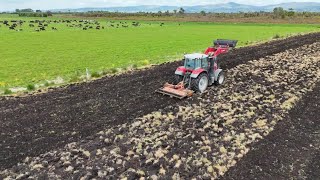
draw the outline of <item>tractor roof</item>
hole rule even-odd
[[[199,53],[196,53],[192,54],[187,54],[186,53],[185,58],[190,59],[198,59],[207,58],[208,56],[209,55]]]

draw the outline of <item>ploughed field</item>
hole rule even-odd
[[[212,44],[212,40],[219,38],[235,39],[239,40],[239,46],[244,46],[256,42],[267,41],[278,35],[282,37],[292,34],[302,33],[314,31],[319,31],[318,25],[293,25],[248,24],[206,23],[180,22],[159,22],[115,21],[104,19],[83,20],[79,19],[47,18],[25,18],[16,16],[0,15],[0,50],[1,54],[0,63],[0,94],[5,88],[20,87],[25,87],[29,84],[43,85],[48,81],[54,80],[58,77],[62,77],[66,82],[78,79],[74,76],[81,76],[85,74],[87,67],[91,73],[109,73],[115,71],[117,67],[124,69],[152,64],[157,64],[182,58],[183,53],[202,52],[206,48]]]
[[[207,92],[182,101],[155,94],[154,91],[171,78],[175,69],[181,62],[173,62],[156,66],[150,69],[133,72],[117,76],[104,78],[88,83],[69,86],[42,94],[20,98],[2,97],[0,103],[0,156],[0,177],[17,178],[50,178],[55,179],[82,178],[123,178],[134,179],[142,177],[157,179],[179,178],[186,179],[197,178],[201,179],[212,178],[221,178],[232,167],[226,177],[246,177],[251,173],[245,168],[255,169],[255,164],[246,163],[252,160],[259,161],[259,154],[250,155],[256,144],[260,143],[271,149],[274,145],[268,143],[267,138],[274,142],[281,141],[281,131],[277,130],[289,126],[298,134],[299,138],[310,138],[307,145],[301,141],[295,141],[291,131],[284,131],[284,137],[290,137],[298,155],[304,149],[310,150],[304,156],[300,154],[300,161],[294,164],[294,168],[307,166],[304,174],[282,170],[274,172],[286,173],[287,177],[314,177],[317,169],[311,166],[319,166],[316,161],[319,153],[319,141],[316,135],[320,128],[316,125],[320,111],[316,101],[311,101],[311,97],[319,94],[320,66],[320,33],[305,35],[237,49],[221,57],[222,68],[226,70],[227,82],[223,85],[210,87]],[[295,122],[304,122],[309,120],[313,122],[307,125],[310,135],[302,133]],[[261,165],[261,169],[267,171],[271,163],[263,155],[260,159],[266,161],[266,165]],[[288,148],[277,144],[277,154],[285,154]],[[288,157],[275,157],[275,159],[283,158],[288,161],[284,165],[294,161]],[[309,113],[299,116],[300,107]],[[264,174],[272,177],[279,177],[271,172]],[[274,132],[277,136],[271,136]],[[265,153],[261,147],[261,153]],[[241,163],[243,157],[245,163]]]

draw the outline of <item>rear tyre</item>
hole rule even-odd
[[[182,80],[183,82],[183,76],[175,74],[173,81],[174,84],[177,84],[181,82]]]
[[[206,73],[204,73],[200,74],[197,78],[193,79],[192,79],[191,83],[192,87],[191,85],[193,91],[203,93],[207,88],[209,83],[209,79]]]
[[[218,75],[216,82],[215,80],[215,85],[222,85],[224,83],[225,79],[225,77],[223,71],[221,71]]]

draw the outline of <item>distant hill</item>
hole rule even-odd
[[[217,4],[204,5],[192,6],[182,6],[186,12],[193,13],[202,11],[211,12],[223,12],[227,13],[238,12],[249,12],[264,11],[268,12],[272,11],[276,7],[282,7],[285,9],[291,8],[299,12],[305,11],[312,12],[320,12],[320,3],[312,2],[298,2],[284,3],[272,5],[262,6],[257,6],[241,4],[230,2],[231,3]],[[94,8],[89,8],[67,9],[55,9],[50,11],[57,12],[82,12],[94,11],[125,12],[149,12],[168,11],[166,10],[172,11],[181,7],[175,6],[163,6],[141,5],[143,6],[138,6],[116,7]]]

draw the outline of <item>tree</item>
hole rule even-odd
[[[170,13],[168,9],[166,12],[165,10],[165,15],[168,16],[170,15]]]
[[[203,10],[199,13],[203,16],[206,16],[206,12]]]
[[[185,12],[185,10],[181,7],[179,10],[179,14],[184,14]]]
[[[22,9],[18,12],[33,12],[33,10],[29,8],[27,9]]]
[[[52,16],[54,14],[50,11],[48,11],[46,12],[48,16]]]
[[[36,13],[41,13],[43,11],[40,10],[36,10]]]
[[[292,8],[287,9],[289,10],[287,13],[288,16],[291,17],[295,15],[294,9]]]
[[[273,13],[276,18],[282,17],[280,18],[285,18],[285,14],[286,14],[285,10],[281,7],[277,7],[273,9]]]
[[[174,11],[173,9],[174,14],[178,13],[177,12],[176,8]]]

